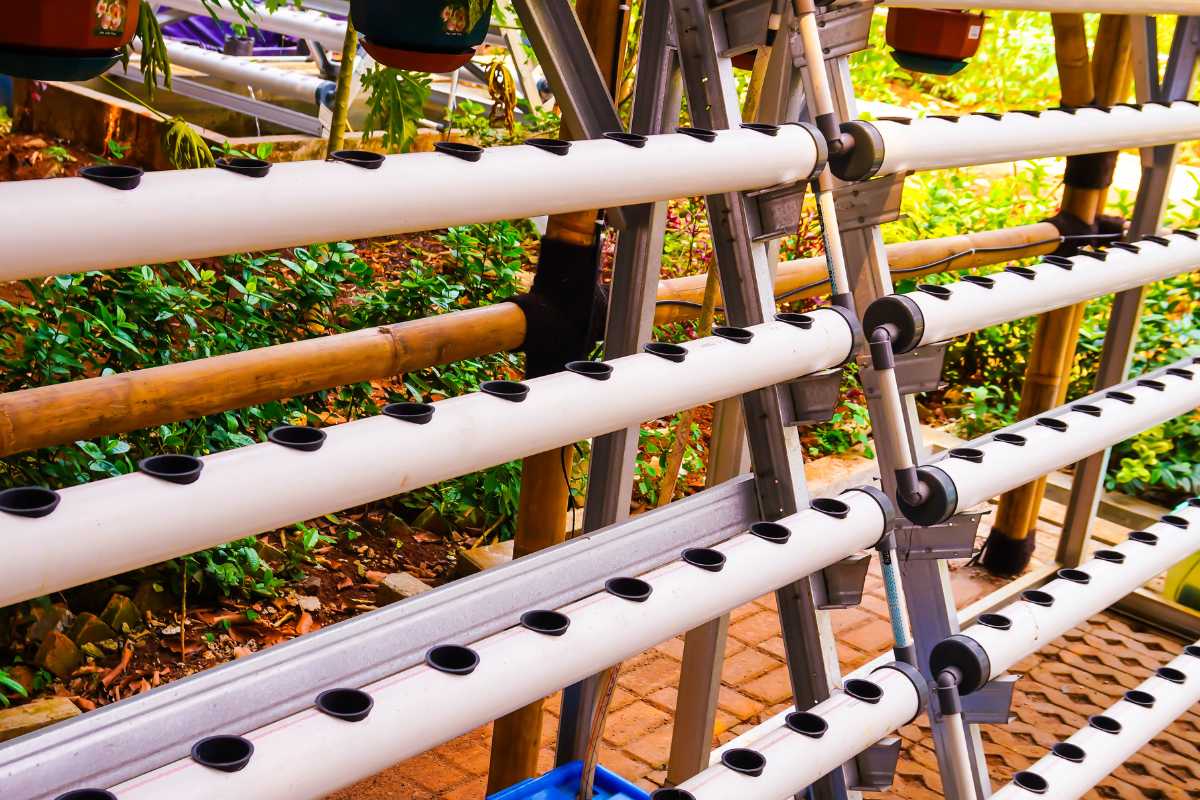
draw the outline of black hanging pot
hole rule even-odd
[[[4,3],[0,28],[0,74],[42,80],[78,81],[91,79],[105,72],[116,63],[137,29],[140,0],[56,0],[52,2],[23,2]]]
[[[364,37],[364,47],[375,60],[389,67],[425,72],[452,72],[463,66],[473,57],[476,47],[485,41],[490,23],[492,0],[367,0],[351,0],[351,18],[355,27]]]

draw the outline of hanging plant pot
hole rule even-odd
[[[425,72],[453,72],[468,62],[486,37],[490,23],[492,0],[411,0],[401,3],[390,0],[351,0],[351,20],[364,38],[364,47],[375,60],[389,67]]]
[[[103,73],[116,63],[137,29],[140,0],[56,0],[56,2],[21,2],[4,4],[4,21],[0,28],[0,74],[43,80],[77,81],[90,79]]]
[[[886,43],[893,48],[893,58],[902,67],[911,71],[943,75],[954,75],[966,66],[966,60],[975,55],[979,47],[985,19],[983,14],[954,10],[903,8],[891,8],[888,12],[886,31]]]

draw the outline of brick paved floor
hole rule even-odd
[[[1035,762],[1049,747],[1086,723],[1087,714],[1097,713],[1180,651],[1181,643],[1115,616],[1100,615],[1020,664],[1013,672],[1021,675],[1014,704],[1016,719],[1009,726],[984,726],[983,733],[993,783],[1007,783],[1013,772]],[[600,760],[605,766],[649,789],[664,781],[683,640],[675,638],[625,663],[607,722]],[[713,743],[725,742],[787,707],[790,696],[773,594],[733,611]],[[332,800],[480,800],[484,794],[491,726],[486,726],[332,796]],[[1200,798],[1200,715],[1193,709],[1087,797],[1092,798]],[[842,671],[848,672],[889,649],[892,643],[884,595],[876,561],[869,576],[862,606],[832,612]],[[904,747],[893,790],[875,797],[909,800],[941,797],[941,786],[927,721],[923,718],[901,730]],[[980,598],[1003,583],[979,569],[960,565],[951,568],[952,585],[959,608]],[[547,704],[540,767],[550,769],[559,708],[557,696]],[[1036,555],[1043,560],[1052,559],[1057,529],[1044,522]]]

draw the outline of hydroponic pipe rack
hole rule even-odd
[[[346,23],[313,11],[284,6],[268,11],[263,5],[246,10],[248,20],[241,15],[242,9],[235,9],[224,3],[207,4],[200,0],[164,0],[156,5],[183,11],[196,16],[213,17],[232,24],[250,24],[258,28],[279,33],[298,39],[316,41],[329,50],[340,51],[344,43]]]
[[[1174,721],[1200,701],[1200,642],[1185,647],[1182,653],[1136,688],[1125,693],[1122,699],[1099,715],[1092,716],[1087,727],[1081,729],[1064,742],[1057,743],[1048,754],[1028,769],[1017,773],[1012,782],[992,795],[992,800],[1032,800],[1050,798],[1054,800],[1075,800],[1083,796],[1105,777],[1118,768]]]
[[[1097,13],[1143,15],[1200,14],[1200,2],[1196,0],[984,0],[980,3],[969,0],[884,0],[883,7],[966,10],[1007,10],[1075,13]]]

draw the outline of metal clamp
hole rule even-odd
[[[900,737],[892,736],[878,742],[859,754],[844,766],[847,773],[852,771],[857,774],[847,775],[847,781],[852,791],[879,792],[885,791],[892,785],[902,745]]]
[[[833,416],[840,401],[840,389],[843,371],[839,367],[805,376],[777,387],[785,426],[800,426],[817,424],[829,421]]]
[[[722,57],[729,57],[745,53],[770,44],[768,30],[776,0],[709,0],[710,12],[713,16],[714,37],[718,44],[718,54]]]
[[[961,697],[962,713],[965,721],[975,724],[1008,724],[1012,717],[1011,709],[1014,691],[1019,676],[1006,673],[999,676],[974,693]]]
[[[812,585],[814,599],[817,607],[823,610],[849,608],[861,604],[867,574],[870,566],[870,554],[856,554],[826,568],[820,572],[820,580],[813,580]]]
[[[906,395],[937,390],[942,384],[941,378],[946,352],[950,343],[946,341],[923,346],[906,353],[895,356],[895,368],[897,383],[901,394]],[[880,395],[877,387],[870,385],[865,388],[866,396],[871,399],[877,399]]]
[[[907,173],[896,173],[887,176],[834,189],[834,200],[840,227],[843,233],[894,221],[899,218],[904,182]]]
[[[902,560],[938,560],[967,558],[973,555],[979,524],[984,512],[959,513],[945,522],[926,527],[902,525],[894,531],[897,544],[897,553]]]
[[[874,2],[865,2],[817,14],[817,21],[824,60],[828,61],[867,49],[874,6]],[[807,66],[807,62],[800,37],[794,34],[788,40],[794,68],[803,68]]]
[[[799,223],[807,184],[803,180],[795,183],[779,185],[743,193],[751,227],[751,237],[756,243],[795,233]]]

